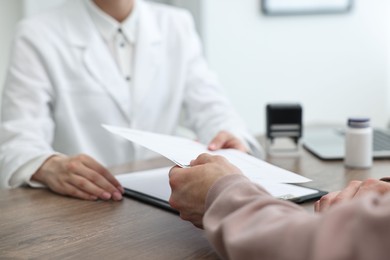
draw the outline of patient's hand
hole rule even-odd
[[[321,212],[325,211],[335,204],[341,203],[352,199],[358,197],[362,196],[370,192],[376,192],[382,194],[384,194],[390,191],[390,183],[374,179],[368,179],[364,181],[352,181],[348,184],[346,188],[341,191],[333,192],[323,196],[320,200],[315,203],[315,212]]]
[[[171,206],[179,211],[182,219],[192,222],[196,227],[203,228],[203,216],[205,212],[205,205],[207,194],[212,185],[220,178],[227,175],[236,174],[242,174],[239,169],[227,161],[224,157],[218,156],[213,156],[206,154],[202,154],[195,160],[191,162],[191,168],[182,168],[176,167],[172,168],[169,174],[169,180],[172,191],[169,202]]]
[[[47,186],[53,191],[60,194],[87,200],[98,200],[96,199],[108,200],[112,199],[118,201],[122,199],[123,189],[120,184],[110,172],[92,158],[83,154],[71,157],[56,155],[49,158],[32,177],[32,180],[37,181]]]

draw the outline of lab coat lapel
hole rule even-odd
[[[103,42],[99,41],[92,44],[86,48],[84,55],[84,63],[87,69],[90,73],[100,84],[108,93],[114,100],[125,117],[130,120],[131,109],[130,98],[130,87],[123,77],[120,73],[118,68],[115,62],[108,49]]]
[[[130,97],[130,87],[121,74],[109,50],[104,41],[96,29],[84,5],[83,1],[69,1],[69,11],[65,18],[67,33],[73,48],[78,48],[82,50],[82,57],[84,65],[88,71],[112,98],[125,117],[130,121],[131,110]],[[75,8],[70,5],[79,5]]]
[[[135,110],[139,109],[150,91],[152,87],[156,87],[157,82],[156,78],[158,74],[158,69],[161,62],[162,55],[161,36],[157,21],[153,14],[149,9],[147,4],[142,1],[138,1],[140,14],[137,42],[136,45],[134,67],[134,90],[133,92],[135,107],[132,108]]]

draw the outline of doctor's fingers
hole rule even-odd
[[[209,145],[208,148],[213,151],[216,150],[223,148],[223,146],[230,138],[231,140],[231,134],[225,131],[220,131],[212,140]]]
[[[225,148],[225,149],[230,148],[239,150],[244,152],[248,152],[248,150],[245,146],[241,141],[241,140],[236,137],[230,133],[226,131],[222,131],[217,134],[217,135],[210,143],[208,147],[211,151],[212,151]]]
[[[98,173],[102,176],[112,185],[117,189],[118,189],[120,193],[124,194],[124,190],[123,188],[116,178],[103,166],[91,157],[87,155],[82,154],[77,156],[78,159],[88,168],[93,170]],[[108,187],[100,186],[103,188],[107,188]],[[93,181],[93,179],[90,180]]]
[[[222,148],[225,149],[233,149],[240,150],[240,151],[248,153],[249,151],[242,141],[240,139],[229,133],[228,134],[227,138],[224,143],[223,145],[222,143]]]
[[[84,179],[94,185],[87,185],[88,189],[87,192],[97,196],[102,199],[108,199],[112,198],[114,200],[122,200],[122,191],[115,187],[103,176],[99,173],[89,168],[82,164],[73,174],[71,173],[70,179],[74,181],[75,180],[80,181],[80,183],[76,182],[76,183],[71,182],[74,186],[84,188]],[[78,178],[73,178],[77,176],[82,177],[82,179]],[[110,194],[112,196],[108,196],[106,193]],[[96,187],[100,189],[96,189]]]
[[[103,200],[107,200],[111,199],[117,201],[121,200],[122,199],[122,195],[117,191],[111,193],[103,189],[97,185],[86,178],[85,177],[74,174],[67,179],[67,183],[72,185],[73,186],[77,189],[81,191],[97,197]]]
[[[62,195],[68,196],[85,200],[97,200],[98,198],[97,196],[89,194],[89,193],[83,191],[71,184],[66,182],[58,185],[58,188],[49,187],[53,190],[53,191]]]

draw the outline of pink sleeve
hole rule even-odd
[[[206,212],[203,222],[209,240],[219,254],[225,259],[268,259],[277,260],[281,259],[296,260],[308,259],[313,260],[351,259],[355,260],[366,259],[390,259],[390,196],[380,196],[374,193],[347,203],[340,204],[324,214],[310,214],[297,205],[286,201],[277,200],[268,194],[263,188],[250,182],[246,177],[239,175],[231,175],[223,178],[216,183],[209,192],[206,203]]]

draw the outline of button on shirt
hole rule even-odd
[[[129,95],[131,98],[131,90],[133,71],[134,48],[136,39],[139,16],[136,1],[135,1],[132,13],[121,23],[120,23],[104,12],[91,0],[85,0],[85,4],[93,22],[96,26],[98,31],[101,35],[114,58],[123,78],[129,83]],[[10,180],[10,186],[13,187],[23,182],[28,184],[33,187],[43,187],[43,185],[39,183],[30,180],[34,170],[44,163],[48,156],[41,156],[30,161],[13,174]]]
[[[120,23],[104,12],[97,6],[96,6],[92,0],[85,0],[88,12],[110,51],[117,64],[120,71],[126,81],[131,84],[132,80],[133,70],[134,47],[136,39],[139,17],[136,0],[132,12],[122,23]]]

